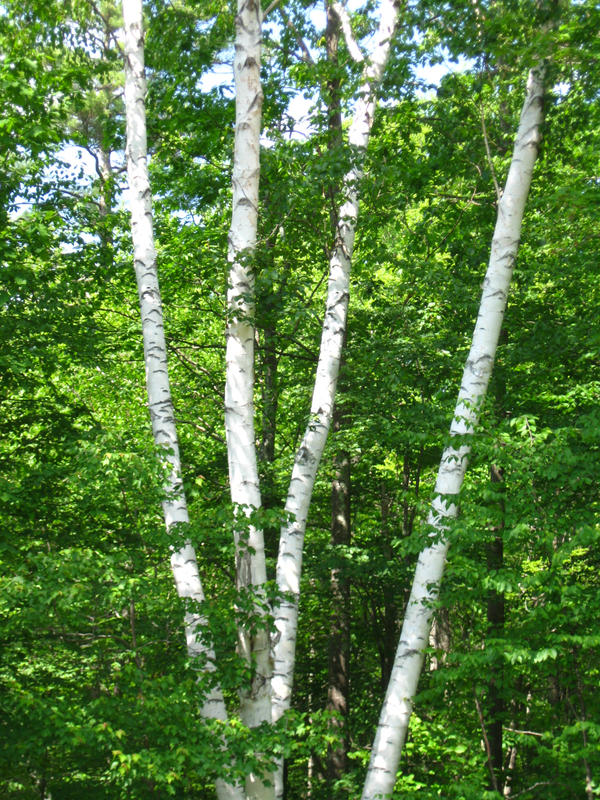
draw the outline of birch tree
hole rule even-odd
[[[253,641],[242,631],[240,637],[241,649],[254,668],[253,686],[242,702],[242,715],[247,724],[254,725],[266,720],[268,710],[273,722],[277,722],[291,705],[303,543],[313,486],[333,415],[334,400],[346,324],[349,293],[349,279],[359,202],[358,185],[375,112],[377,87],[384,72],[398,19],[398,2],[383,0],[380,9],[380,20],[372,55],[366,60],[352,34],[347,11],[339,3],[333,6],[344,31],[348,50],[356,62],[365,62],[360,90],[347,141],[356,152],[355,163],[343,181],[344,201],[338,210],[336,240],[330,261],[327,300],[309,422],[296,454],[285,507],[286,522],[281,529],[276,579],[281,599],[273,614],[276,628],[273,644],[273,674],[271,679],[266,626],[260,625]],[[260,6],[240,0],[238,7],[235,66],[236,92],[236,133],[233,182],[233,213],[229,239],[230,266],[228,296],[226,423],[231,493],[233,503],[249,512],[261,507],[253,419],[253,311],[254,289],[251,258],[256,242],[261,92],[260,85]],[[247,542],[236,533],[238,588],[251,587],[258,591],[266,580],[263,533],[250,525]],[[283,797],[282,764],[276,774],[275,796]]]
[[[222,426],[223,322],[220,282],[229,220],[227,132],[228,101],[198,88],[211,51],[233,39],[233,25],[224,13],[213,21],[214,4],[151,3],[146,54],[152,68],[151,116],[162,288],[174,299],[167,318],[171,386],[177,381],[177,424],[185,466],[171,463],[172,483],[155,457],[139,387],[136,302],[121,256],[129,227],[112,205],[122,186],[114,155],[103,171],[116,191],[100,198],[92,167],[87,177],[61,151],[74,145],[97,153],[98,141],[80,113],[115,73],[114,39],[98,62],[106,3],[5,0],[0,18],[2,97],[0,208],[1,403],[0,504],[7,534],[2,543],[0,689],[3,698],[0,794],[9,797],[214,797],[214,778],[251,768],[261,779],[281,742],[283,725],[253,731],[245,724],[202,720],[197,699],[209,676],[193,681],[204,656],[190,658],[183,641],[180,608],[196,612],[196,600],[178,601],[164,550],[185,542],[185,522],[172,524],[165,537],[160,500],[175,502],[183,468],[192,523],[189,533],[204,564],[203,583],[221,630],[217,648],[228,703],[239,712],[234,689],[241,684],[251,699],[254,637],[263,590],[239,583],[240,652],[250,653],[250,669],[227,657],[236,580],[228,566],[231,530],[238,536],[238,560],[250,556],[248,504],[239,502],[235,526],[228,525],[220,505],[227,494]],[[598,719],[598,476],[600,469],[597,248],[599,100],[590,66],[598,50],[598,8],[584,0],[560,30],[560,57],[552,70],[562,89],[548,103],[554,137],[547,142],[523,247],[510,313],[510,336],[500,352],[509,403],[485,412],[501,419],[479,434],[468,492],[461,499],[461,535],[442,601],[451,621],[447,654],[449,668],[425,675],[429,699],[395,785],[398,796],[483,796],[493,751],[481,749],[472,686],[489,685],[490,665],[501,658],[504,737],[504,795],[523,796],[542,786],[548,800],[593,795],[600,765],[594,721]],[[345,407],[350,407],[343,437],[352,457],[354,546],[340,555],[352,562],[352,704],[348,732],[353,745],[369,740],[379,699],[379,654],[386,645],[393,662],[397,609],[405,598],[414,541],[401,515],[414,507],[413,470],[433,486],[440,415],[452,416],[445,390],[455,357],[488,245],[480,233],[495,215],[489,174],[504,159],[505,123],[521,103],[510,68],[486,70],[447,75],[434,98],[391,99],[371,136],[361,191],[360,224],[366,228],[356,245]],[[317,260],[329,236],[328,209],[316,210],[319,192],[334,198],[344,173],[332,152],[323,157],[324,128],[302,141],[273,136],[263,173],[274,181],[262,194],[264,245],[256,256],[258,296],[265,295],[264,352],[274,353],[281,395],[272,489],[263,478],[262,493],[275,499],[288,475],[276,472],[303,430],[298,396],[313,362],[313,302],[303,297],[306,282],[328,269]],[[327,548],[325,479],[312,497],[294,704],[311,726],[298,742],[292,714],[286,740],[292,749],[286,797],[360,796],[363,776],[355,758],[340,770],[344,778],[328,789],[318,758],[328,741],[320,711],[327,679],[328,567],[341,563]],[[341,39],[339,70],[306,61],[283,85],[280,70],[293,44],[286,24],[282,58],[265,68],[275,91],[343,76],[351,53]],[[485,620],[486,591],[517,584],[502,634],[491,631]],[[505,41],[501,54],[531,52],[515,47],[515,17],[496,7],[489,31]],[[482,557],[501,516],[505,566],[489,573]],[[120,114],[100,121],[107,154],[121,152]],[[507,503],[501,515],[489,485],[489,464],[505,470]],[[301,36],[308,6],[289,1],[284,8]],[[345,26],[347,36],[372,27],[369,9]],[[246,799],[251,789],[217,784],[217,796]],[[439,21],[446,31],[466,9],[443,7]],[[153,358],[165,343],[149,337],[149,377],[159,380]],[[157,300],[149,321],[160,319],[160,300],[145,278],[143,301]],[[278,94],[269,135],[281,124],[286,101]],[[346,71],[357,79],[366,55],[351,44],[356,59]],[[103,253],[102,230],[114,241],[114,259]],[[490,155],[479,146],[485,113]],[[220,748],[218,730],[224,730],[231,751]],[[162,439],[172,456],[174,437]]]
[[[382,0],[380,7],[380,20],[371,57],[365,58],[352,34],[346,9],[338,3],[332,6],[340,20],[349,52],[354,60],[364,65],[358,99],[348,134],[348,143],[356,152],[355,164],[344,177],[342,193],[345,198],[336,213],[337,229],[334,247],[330,258],[327,297],[319,353],[308,424],[296,453],[285,505],[286,521],[281,529],[276,572],[276,580],[280,599],[273,613],[276,630],[273,641],[272,720],[277,722],[290,707],[292,695],[304,537],[314,484],[333,416],[335,396],[346,326],[350,285],[349,280],[359,206],[359,183],[362,176],[362,166],[374,119],[378,85],[384,73],[398,20],[399,4],[394,0]],[[283,772],[281,763],[276,773],[275,798],[283,797]]]
[[[407,733],[410,716],[431,628],[433,608],[444,571],[449,544],[447,533],[451,521],[458,514],[458,496],[462,487],[471,448],[470,440],[476,429],[494,361],[520,238],[522,221],[541,135],[545,67],[541,65],[529,71],[526,96],[521,114],[506,184],[499,203],[488,268],[484,281],[479,311],[450,430],[451,442],[443,452],[428,520],[431,542],[419,557],[389,684],[380,717],[361,800],[374,800],[392,796],[400,757]]]
[[[251,686],[241,690],[241,718],[250,728],[271,720],[270,678],[271,666],[267,611],[263,588],[267,580],[263,531],[252,524],[240,526],[240,513],[248,515],[261,506],[254,423],[254,276],[252,258],[256,246],[259,192],[262,90],[260,81],[262,12],[259,0],[238,0],[236,23],[235,53],[233,66],[236,95],[236,110],[233,176],[232,218],[228,242],[229,267],[225,402],[225,420],[231,499],[238,517],[234,531],[235,540],[237,588],[239,592],[254,594],[257,619],[251,627],[240,625],[238,639],[240,652],[251,670]],[[247,780],[247,797],[268,799],[273,796],[272,785],[251,774]]]
[[[125,101],[127,132],[126,150],[128,181],[130,189],[131,230],[142,327],[148,405],[155,445],[164,452],[168,470],[164,488],[163,510],[166,528],[176,537],[189,523],[188,507],[182,481],[179,447],[169,380],[163,315],[157,271],[157,258],[154,240],[152,204],[148,168],[145,104],[146,85],[144,60],[142,0],[123,0],[125,84]],[[202,640],[201,629],[204,621],[196,609],[205,599],[194,549],[188,538],[182,546],[172,546],[171,565],[178,595],[185,603],[185,634],[189,657],[211,672],[215,669],[213,650]],[[223,695],[218,686],[213,686],[204,700],[202,715],[208,719],[227,720],[227,715]],[[240,800],[243,796],[240,788],[217,779],[216,789],[219,800]]]
[[[253,525],[241,525],[239,515],[235,528],[237,590],[250,592],[258,599],[257,612],[262,619],[251,631],[240,625],[239,649],[252,670],[252,687],[241,692],[241,719],[251,727],[270,720],[277,721],[290,706],[293,677],[303,537],[314,483],[331,422],[348,306],[350,269],[358,211],[358,192],[363,156],[368,144],[376,103],[376,90],[387,61],[398,17],[398,3],[383,0],[375,46],[369,59],[365,59],[351,32],[347,11],[340,5],[333,6],[344,30],[348,49],[355,61],[364,62],[363,79],[347,140],[358,156],[344,180],[345,200],[339,209],[336,241],[330,262],[327,301],[309,423],[296,455],[285,512],[290,522],[282,527],[277,570],[277,585],[283,599],[274,613],[277,630],[273,651],[275,670],[272,682],[266,611],[262,591],[266,578],[263,534]],[[253,315],[254,289],[251,259],[256,241],[260,162],[259,149],[262,97],[260,79],[261,8],[251,0],[240,0],[236,20],[236,50],[234,69],[236,88],[236,131],[234,155],[232,221],[229,236],[229,269],[225,414],[231,497],[235,507],[247,515],[261,507],[253,418],[254,336]],[[170,450],[169,494],[177,499],[165,501],[165,517],[168,527],[189,521],[181,481],[181,469],[169,387],[151,221],[150,192],[146,164],[141,3],[137,0],[133,22],[127,15],[132,4],[124,1],[127,77],[128,165],[132,196],[132,229],[144,334],[148,391],[155,441]],[[188,581],[179,590],[180,596],[202,601],[203,594],[192,545],[187,541],[184,550],[173,554],[173,569],[177,580],[184,573]],[[266,781],[250,775],[245,789],[249,798],[268,798],[273,790]],[[227,718],[222,696],[215,688],[207,716]],[[189,646],[194,648],[201,619],[186,613]],[[281,765],[277,774],[275,793],[278,798],[283,794]],[[214,655],[201,650],[199,654],[213,663]],[[240,790],[220,784],[217,792]]]
[[[399,5],[392,0],[381,0],[380,21],[372,55],[366,60],[352,34],[349,24],[343,25],[349,50],[355,60],[365,62],[359,96],[348,134],[348,142],[356,152],[355,164],[345,177],[343,183],[344,200],[337,212],[338,223],[335,244],[330,260],[327,299],[309,421],[295,458],[284,511],[291,521],[282,526],[277,564],[277,586],[283,598],[274,613],[277,632],[274,642],[273,719],[278,720],[290,706],[293,680],[303,542],[313,486],[331,423],[348,310],[350,271],[359,206],[359,184],[362,174],[362,159],[368,144],[375,112],[377,87],[385,69],[398,19]],[[334,11],[347,23],[347,11],[338,4],[333,4]]]

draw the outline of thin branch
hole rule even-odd
[[[512,733],[522,735],[527,735],[539,737],[543,737],[544,735],[543,733],[535,732],[527,730],[518,730],[511,727],[502,729]]]
[[[225,350],[225,345],[221,344],[202,344],[188,340],[178,336],[176,340],[178,343],[188,345],[194,349],[203,350],[216,350],[221,351]],[[171,337],[167,339],[168,346],[171,347],[174,340],[175,342],[175,337]]]
[[[427,196],[431,197],[435,197],[452,201],[465,201],[470,204],[477,205],[482,205],[473,199],[484,195],[481,193],[474,193],[470,195],[472,196],[464,195],[451,194],[440,192],[434,192]]]
[[[209,385],[212,390],[218,397],[222,397],[222,391],[220,387],[212,383],[214,376],[208,369],[198,364],[190,358],[179,348],[170,341],[169,346],[170,351],[174,353],[180,362],[190,371],[198,376],[205,376],[209,378]]]
[[[550,781],[545,781],[543,782],[537,782],[523,790],[512,796],[513,800],[518,797],[529,792],[535,788],[542,786],[548,786],[553,785],[554,782]]]
[[[500,201],[502,194],[500,187],[497,180],[491,154],[485,119],[483,104],[482,104],[480,109],[482,130],[488,164],[491,172],[498,202]]]
[[[488,738],[483,715],[477,695],[474,694],[475,703],[482,731],[486,753],[487,759],[487,764],[491,779],[493,789],[499,793],[499,789],[496,775],[494,770],[491,749]]]
[[[319,289],[323,283],[326,277],[328,277],[329,271],[323,273],[320,279],[314,287],[308,298],[306,302],[303,306],[304,309],[308,309],[311,302],[316,293]],[[299,315],[292,330],[291,335],[287,337],[290,341],[294,341],[295,334],[297,332],[301,322],[301,318]]]
[[[279,5],[280,0],[272,0],[272,1],[263,12],[262,14],[263,20],[267,17],[270,12]]]
[[[350,19],[347,9],[336,0],[331,5],[332,9],[338,17],[349,53],[355,62],[360,63],[364,62],[364,56],[356,40],[352,31]]]
[[[111,26],[108,16],[104,15],[94,0],[87,0],[88,5],[101,20],[104,24],[105,28],[105,32],[112,41],[121,55],[124,55],[124,50],[119,39],[116,35],[116,29]],[[102,44],[102,48],[106,53],[107,44],[104,39],[99,39],[101,46]]]
[[[474,199],[477,195],[476,188],[474,188],[470,198],[466,202],[466,206],[461,208],[458,218],[452,228],[441,240],[433,251],[433,253],[440,252],[442,247],[457,228],[461,221],[466,211],[467,206],[472,204],[479,205]],[[425,237],[427,244],[427,258],[429,258],[432,253],[432,249],[429,240],[426,235]]]
[[[91,8],[102,21],[107,29],[110,29],[110,25],[109,18],[103,14],[101,10],[96,3],[92,0],[88,0],[88,4]]]
[[[98,155],[95,150],[90,147],[86,145],[78,145],[85,151],[94,159],[96,172],[99,178],[103,177],[101,172],[99,159]]]
[[[114,314],[123,317],[128,320],[134,322],[139,322],[139,314],[132,314],[121,311],[113,308],[108,308],[101,305],[98,310],[102,312]]]
[[[99,201],[97,201],[90,197],[77,192],[72,191],[63,187],[58,187],[54,189],[55,194],[59,196],[64,195],[70,197],[83,203],[86,203],[93,206],[99,207],[100,205]]]
[[[279,12],[285,24],[293,33],[297,43],[302,52],[302,59],[307,63],[314,64],[315,63],[310,53],[308,46],[298,31],[293,23],[282,8],[278,8]]]
[[[185,424],[193,427],[210,438],[214,439],[217,442],[222,445],[226,444],[226,439],[213,431],[198,423],[198,420],[188,420],[177,415],[175,417],[177,424]]]
[[[285,357],[293,359],[302,359],[315,364],[318,360],[317,354],[293,335],[287,336],[283,333],[281,337],[294,344],[308,353],[304,356],[299,353],[290,354],[287,348],[282,350],[275,349],[274,352],[279,357]]]

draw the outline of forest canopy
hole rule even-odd
[[[600,502],[600,266],[600,10],[593,0],[339,0],[122,0],[4,0],[0,7],[0,505],[4,527],[0,541],[0,793],[8,800],[152,800],[372,800],[376,798],[557,800],[600,797]]]

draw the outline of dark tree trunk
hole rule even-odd
[[[334,556],[338,561],[331,570],[330,584],[332,607],[330,623],[328,681],[328,709],[337,715],[332,722],[339,737],[339,744],[329,749],[327,761],[327,774],[330,784],[344,776],[347,765],[347,719],[349,700],[350,615],[350,584],[343,567],[343,548],[349,545],[351,534],[350,518],[351,508],[351,464],[348,452],[344,448],[336,449],[334,457],[334,478],[332,483],[331,506],[331,540]],[[333,422],[334,432],[339,432],[341,424],[341,413],[336,409]]]
[[[343,548],[349,545],[351,533],[351,461],[348,451],[336,441],[333,461],[334,473],[331,498],[331,542],[336,563],[331,570],[330,585],[332,607],[328,657],[328,710],[338,715],[331,721],[339,738],[337,746],[329,748],[327,759],[327,778],[330,789],[330,796],[334,796],[333,784],[346,774],[348,741],[347,722],[349,699],[350,617],[350,585],[343,566]],[[328,146],[331,151],[342,144],[342,121],[340,95],[340,81],[337,74],[339,33],[339,23],[330,3],[326,0],[326,43],[329,71],[326,82],[325,93],[328,109]],[[337,213],[339,185],[331,183],[328,188],[330,203],[330,225],[333,245],[337,237],[338,222]],[[343,427],[343,415],[340,405],[335,406],[333,420],[334,437]],[[337,392],[340,398],[343,391],[343,379]]]
[[[501,793],[504,786],[503,729],[506,719],[503,655],[499,650],[498,641],[503,638],[505,625],[505,592],[489,589],[487,597],[487,638],[492,641],[494,656],[490,664],[487,699],[485,710],[485,723],[489,746],[489,766],[494,777],[491,776],[490,788],[494,788],[494,782]],[[496,574],[504,567],[503,543],[506,511],[505,504],[506,482],[502,468],[493,464],[490,468],[490,480],[497,499],[496,523],[492,530],[493,537],[486,546],[487,574]],[[493,382],[494,396],[497,413],[500,418],[505,415],[506,378],[501,349],[497,360]],[[503,330],[500,336],[500,345],[507,343],[507,331]]]
[[[386,576],[382,583],[382,594],[383,606],[381,618],[381,633],[379,637],[380,671],[382,693],[386,690],[392,670],[397,640],[398,629],[398,609],[396,588],[393,581]],[[393,505],[393,497],[382,483],[380,500],[381,522],[381,543],[382,553],[387,563],[391,563],[393,556],[392,542],[392,528],[390,518]]]
[[[276,321],[265,325],[261,332],[263,341],[259,346],[260,360],[259,365],[260,371],[259,375],[262,403],[261,436],[259,450],[259,460],[262,506],[265,512],[278,507],[279,503],[273,476],[273,468],[275,457],[276,423],[279,394],[278,393],[278,360],[276,350],[278,337],[276,327]],[[276,522],[264,525],[265,550],[267,558],[275,558],[277,553],[279,526]]]
[[[503,755],[503,726],[505,711],[503,680],[503,664],[501,654],[497,654],[491,665],[488,687],[487,718],[487,733],[490,749],[491,766],[496,777],[497,786],[502,786]],[[488,592],[487,608],[488,637],[497,640],[503,636],[505,619],[505,600],[504,593],[492,589]],[[496,573],[503,568],[503,536],[505,505],[503,496],[500,500],[500,521],[494,532],[494,538],[487,546],[487,567],[489,573]],[[504,479],[502,470],[493,465],[490,470],[492,483],[501,485],[500,491],[502,495],[504,490]]]

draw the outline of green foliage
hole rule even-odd
[[[199,710],[211,680],[219,679],[232,712],[253,671],[235,653],[236,623],[253,628],[259,596],[235,591],[233,532],[251,523],[265,527],[271,576],[292,456],[307,418],[319,339],[335,194],[354,154],[334,144],[328,122],[332,81],[339,81],[342,112],[352,109],[359,72],[342,42],[337,65],[324,57],[322,24],[310,3],[292,2],[272,11],[265,30],[264,109],[259,246],[255,255],[257,310],[256,407],[264,509],[247,520],[229,507],[222,417],[224,299],[234,109],[229,86],[204,90],[214,64],[230,60],[234,9],[222,2],[147,3],[148,117],[157,242],[173,390],[192,522],[167,537],[161,513],[164,455],[152,448],[146,409],[138,315],[122,191],[123,127],[116,4],[5,2],[0,11],[0,398],[0,508],[2,516],[0,599],[0,790],[5,798],[212,798],[216,776],[237,779],[287,756],[289,800],[311,797],[358,797],[416,559],[427,533],[424,521],[470,338],[496,212],[496,188],[505,178],[527,68],[540,54],[552,58],[545,135],[534,178],[502,342],[451,544],[448,572],[436,610],[436,625],[395,792],[398,797],[495,799],[485,742],[495,713],[503,727],[504,765],[497,779],[523,800],[582,798],[598,792],[600,717],[598,696],[600,396],[597,257],[600,106],[598,102],[598,10],[593,3],[423,3],[408,8],[382,92],[361,189],[362,204],[353,265],[350,319],[338,406],[342,415],[316,483],[305,551],[294,710],[281,724],[248,731],[232,713],[228,724],[203,722]],[[350,702],[346,733],[349,765],[341,779],[327,779],[327,755],[342,738],[327,705],[332,570],[350,583]],[[169,549],[189,537],[197,549],[207,596],[202,635],[214,644],[218,663],[213,677],[191,668],[184,647],[182,613],[169,570]],[[345,451],[351,462],[351,542],[330,544],[332,454]],[[460,65],[424,92],[418,62],[442,62],[450,54]],[[110,160],[110,175],[72,163],[73,145]],[[369,3],[353,19],[355,35],[367,46],[375,19]],[[303,93],[311,106],[311,128],[300,131],[289,102]],[[503,596],[504,622],[490,623],[488,603]],[[313,62],[301,58],[298,37],[304,36]],[[489,553],[500,539],[503,557],[492,564]],[[504,480],[490,482],[492,464]]]

